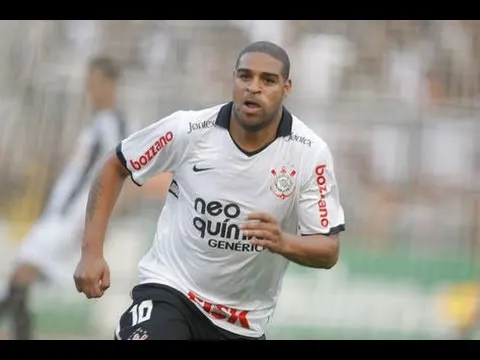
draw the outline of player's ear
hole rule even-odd
[[[284,83],[284,99],[285,99],[290,95],[292,87],[292,83],[291,79],[287,79]]]

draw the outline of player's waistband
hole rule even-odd
[[[247,311],[241,311],[233,309],[220,305],[210,304],[202,299],[192,292],[185,293],[169,285],[151,282],[143,282],[132,289],[131,296],[133,300],[149,300],[166,302],[170,303],[178,308],[186,307],[194,312],[206,321],[216,327],[218,331],[222,332],[228,337],[234,339],[242,338],[252,340],[265,340],[265,334],[251,334],[253,329],[248,329],[248,320],[246,317]],[[226,325],[229,325],[227,330]]]

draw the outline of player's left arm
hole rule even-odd
[[[345,221],[343,209],[340,203],[338,184],[335,176],[332,156],[328,146],[324,145],[309,159],[304,172],[299,197],[298,210],[299,234],[290,234],[283,232],[277,219],[268,214],[262,213],[256,213],[248,215],[247,220],[254,220],[254,222],[249,222],[244,227],[245,236],[252,237],[251,242],[269,249],[271,251],[282,255],[292,261],[305,266],[328,269],[333,267],[337,262],[339,255],[339,233],[345,230]]]

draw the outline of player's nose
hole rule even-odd
[[[247,92],[246,97],[250,96],[250,94],[255,94],[260,92],[261,90],[261,88],[258,80],[253,79],[247,86],[246,89]]]

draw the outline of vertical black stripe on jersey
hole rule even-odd
[[[102,152],[102,141],[97,133],[93,145],[91,148],[90,156],[86,166],[82,174],[72,192],[65,203],[62,208],[61,213],[64,214],[68,211],[70,205],[75,199],[81,191],[86,184],[87,180],[96,164],[99,160]],[[119,139],[123,139],[127,136],[126,125],[126,121],[123,112],[117,109],[113,110],[117,121],[118,129],[118,133]]]
[[[68,196],[66,201],[62,208],[61,213],[64,214],[68,211],[73,202],[87,183],[88,178],[92,172],[96,164],[100,157],[102,148],[101,139],[96,134],[93,146],[91,148],[88,161],[81,176],[79,178],[76,185],[73,188],[72,193]]]
[[[120,110],[116,109],[114,112],[118,121],[119,131],[119,138],[122,139],[126,138],[127,136],[126,123],[126,119],[124,113]]]

